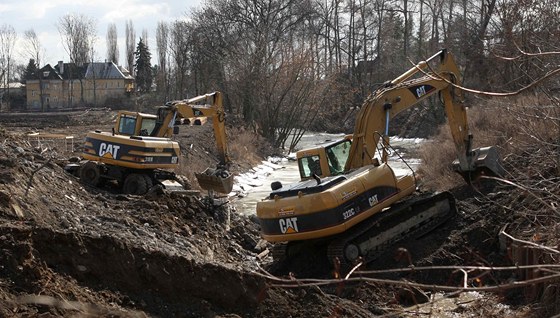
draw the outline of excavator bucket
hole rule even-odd
[[[453,169],[460,174],[469,183],[478,179],[483,175],[491,176],[504,177],[505,171],[501,163],[501,161],[495,146],[487,147],[473,149],[471,153],[471,167],[466,170],[462,170],[458,160],[453,161]]]
[[[224,169],[217,169],[207,168],[204,172],[200,173],[195,173],[195,175],[201,188],[205,190],[218,192],[226,194],[231,192],[233,188],[233,175],[228,171]]]

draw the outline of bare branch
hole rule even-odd
[[[107,46],[107,61],[109,61],[113,62],[116,64],[120,63],[119,62],[119,52],[117,38],[118,40],[117,28],[115,23],[110,23],[107,30],[106,40]]]

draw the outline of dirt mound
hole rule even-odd
[[[173,314],[160,308],[160,302],[175,304],[176,310],[194,310],[187,303],[205,303],[232,310],[254,306],[264,286],[263,279],[249,273],[256,268],[251,259],[256,256],[254,249],[258,236],[256,225],[248,219],[229,214],[225,207],[218,208],[200,198],[170,193],[160,197],[148,198],[119,195],[83,186],[72,176],[64,172],[61,160],[50,150],[34,148],[16,136],[9,136],[0,147],[0,172],[2,176],[0,195],[1,243],[3,253],[2,282],[11,297],[3,297],[3,302],[25,293],[34,294],[45,288],[44,294],[56,297],[59,292],[67,298],[89,301],[80,297],[81,289],[108,290],[109,297],[104,301],[96,302],[109,308],[113,298],[124,295],[147,312]],[[65,282],[60,279],[74,281],[74,290]],[[48,285],[52,278],[51,284],[60,285],[52,290]],[[243,235],[237,234],[236,228],[243,228]],[[202,311],[209,310],[200,304]],[[235,229],[227,232],[226,227]],[[14,307],[6,304],[5,308]]]
[[[260,271],[258,257],[268,245],[259,239],[258,225],[249,218],[230,212],[227,205],[215,205],[204,197],[170,193],[155,197],[123,195],[82,185],[76,178],[63,170],[66,159],[51,148],[35,148],[21,135],[3,134],[0,150],[0,170],[3,176],[0,184],[0,316],[13,317],[41,315],[66,316],[77,314],[114,317],[157,316],[199,317],[216,315],[254,317],[271,317],[329,315],[335,310],[348,317],[368,316],[366,312],[342,297],[316,289],[290,290],[271,288],[264,277],[255,273]],[[337,309],[341,302],[349,304],[347,309]]]

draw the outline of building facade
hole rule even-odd
[[[54,67],[48,64],[39,70],[36,79],[26,80],[27,110],[41,110],[45,111],[59,109],[69,109],[78,107],[107,106],[108,102],[121,100],[129,97],[134,90],[135,84],[134,79],[127,70],[118,66],[112,62],[97,62],[78,65],[74,63],[65,63],[61,61]]]

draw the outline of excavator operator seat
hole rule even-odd
[[[320,176],[322,175],[322,172],[320,164],[320,160],[318,155],[310,155],[312,156],[307,156],[300,159],[300,164],[302,169],[300,169],[301,173],[302,173],[301,177],[304,178],[308,178],[312,176],[313,176],[313,174]]]

